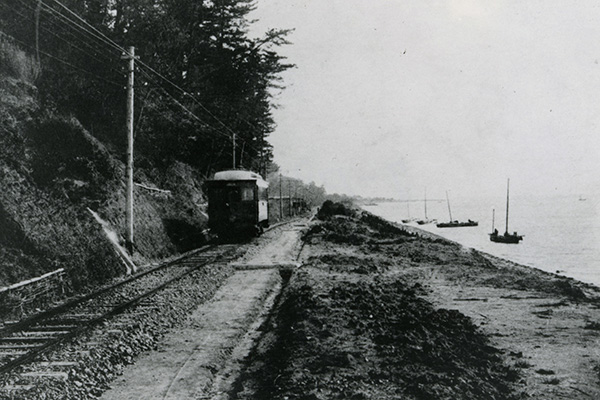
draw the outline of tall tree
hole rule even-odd
[[[96,136],[118,148],[123,148],[125,137],[122,133],[125,108],[125,65],[118,47],[135,46],[139,59],[136,77],[136,140],[139,157],[153,164],[181,160],[196,166],[207,172],[228,167],[235,152],[236,164],[257,170],[264,169],[272,157],[268,138],[276,126],[271,115],[272,105],[271,89],[280,84],[280,74],[291,66],[273,50],[286,42],[287,30],[271,31],[258,41],[247,38],[248,14],[254,6],[251,0],[64,0],[43,2],[37,30],[47,33],[40,42],[43,73],[38,83],[41,97],[46,105],[74,115]],[[18,36],[34,50],[37,0],[5,0],[15,6],[12,17],[0,13],[0,19],[11,20],[16,15],[28,23],[11,23],[12,34]],[[232,148],[232,135],[236,133],[236,149]],[[83,21],[68,10],[73,10]]]

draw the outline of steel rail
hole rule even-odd
[[[116,306],[101,315],[94,317],[89,320],[80,322],[80,326],[67,333],[62,334],[0,366],[0,375],[9,372],[20,366],[34,360],[38,356],[51,350],[57,346],[80,335],[95,326],[113,316],[121,313],[137,304],[144,299],[162,290],[170,284],[187,276],[201,268],[216,261],[220,255],[215,255],[214,259],[206,260],[167,280],[159,285]],[[147,275],[191,258],[201,253],[205,253],[218,246],[210,244],[184,254],[147,270],[138,273],[128,278],[57,306],[27,318],[17,323],[3,328],[0,332],[0,338],[10,339],[9,334],[19,331],[23,331],[33,326],[67,311],[84,302],[96,298],[105,293],[137,280]],[[281,226],[297,222],[299,218],[280,222],[269,227],[264,231],[269,231]]]
[[[55,339],[51,340],[44,344],[31,350],[27,353],[1,366],[0,367],[0,374],[9,372],[19,366],[33,360],[40,355],[52,349],[56,346],[81,334],[87,331],[92,327],[113,316],[119,314],[140,302],[142,300],[150,296],[163,289],[172,283],[189,275],[199,269],[215,261],[213,260],[207,260],[166,281],[150,290],[135,297],[115,307],[103,314],[88,321],[82,322],[82,325],[70,332],[59,336]],[[101,290],[102,294],[107,290]],[[169,263],[171,266],[175,261]]]
[[[0,338],[12,333],[22,330],[40,321],[64,311],[84,302],[99,296],[102,294],[136,280],[142,277],[172,265],[185,258],[189,257],[198,253],[205,252],[215,247],[215,245],[207,245],[180,256],[174,259],[147,270],[135,274],[128,278],[118,282],[64,303],[52,308],[31,316],[11,325],[3,327],[0,331]]]

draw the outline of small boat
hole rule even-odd
[[[444,228],[463,227],[467,227],[478,226],[478,222],[477,221],[473,221],[469,219],[467,222],[461,222],[452,219],[451,210],[449,200],[448,193],[446,190],[446,195],[449,214],[450,218],[449,222],[445,222],[436,224],[437,228]]]
[[[439,228],[460,227],[467,227],[478,226],[478,222],[476,221],[469,220],[465,222],[453,221],[451,221],[443,223],[439,223],[435,225]]]
[[[425,218],[421,220],[416,220],[417,224],[422,225],[428,224],[436,222],[435,218],[434,220],[432,220],[428,219],[427,214],[427,206],[426,191],[425,189],[424,204],[424,210]]]
[[[508,226],[509,204],[509,184],[510,180],[508,180],[507,185],[507,195],[506,218],[506,224],[505,233],[502,235],[499,234],[497,228],[496,230],[494,226],[495,214],[495,210],[493,210],[492,231],[489,235],[491,241],[500,243],[517,244],[523,239],[523,235],[519,235],[515,232],[511,234],[508,231]]]
[[[415,222],[416,220],[416,218],[414,218],[410,217],[410,200],[408,199],[406,200],[407,206],[407,214],[408,218],[406,219],[402,219],[402,223],[408,223]]]

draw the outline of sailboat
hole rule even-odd
[[[419,220],[418,219],[417,224],[422,225],[428,224],[431,223],[436,222],[436,220],[429,220],[427,216],[427,203],[426,194],[426,190],[425,188],[424,203],[424,209],[425,219]]]
[[[452,217],[450,205],[449,200],[448,193],[446,190],[446,195],[449,214],[450,219],[449,222],[445,222],[436,224],[436,226],[439,228],[465,227],[478,226],[478,222],[477,221],[473,221],[469,219],[467,222],[460,222],[456,220],[453,220]]]
[[[415,218],[410,217],[410,199],[407,199],[406,204],[407,202],[407,212],[408,218],[401,221],[404,223],[408,223],[413,222],[417,219]]]
[[[515,231],[512,235],[508,231],[509,202],[509,184],[510,180],[508,178],[507,185],[507,194],[506,217],[506,223],[505,232],[503,235],[499,235],[498,230],[494,228],[495,210],[493,210],[492,231],[489,235],[491,241],[501,243],[517,244],[523,239],[523,235],[519,235]]]

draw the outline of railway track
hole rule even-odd
[[[0,330],[0,375],[12,372],[19,367],[39,359],[42,354],[50,352],[115,316],[135,307],[152,307],[151,296],[166,288],[173,283],[212,263],[230,261],[235,255],[238,245],[222,245],[220,246],[206,246],[179,258],[144,271],[119,282],[7,326]]]

